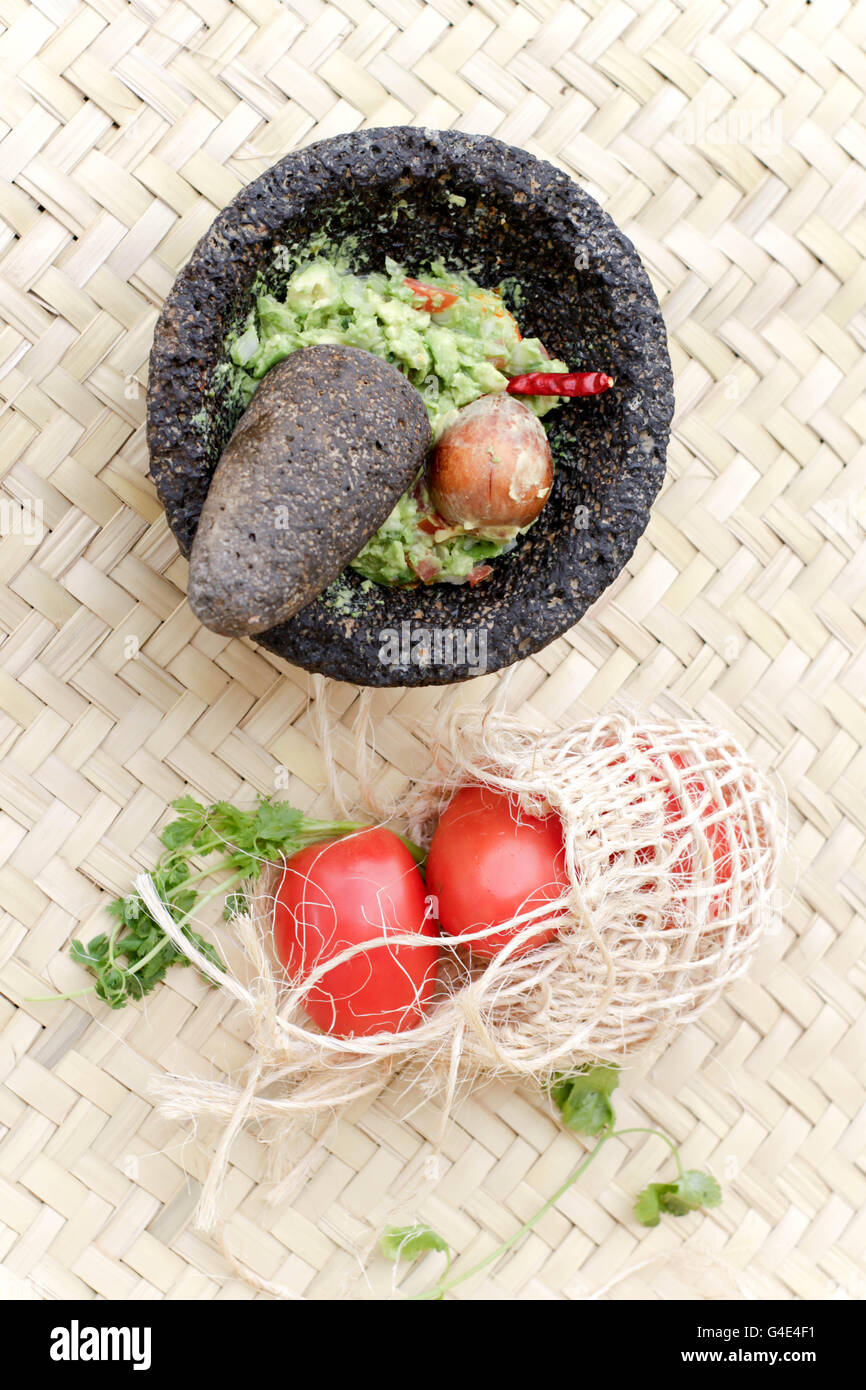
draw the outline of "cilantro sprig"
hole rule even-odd
[[[646,1127],[615,1128],[615,1116],[611,1097],[618,1084],[620,1074],[615,1066],[586,1066],[573,1073],[554,1076],[549,1092],[566,1128],[579,1135],[595,1138],[595,1145],[552,1196],[533,1216],[489,1254],[463,1273],[449,1278],[451,1255],[446,1241],[428,1226],[387,1227],[380,1238],[380,1249],[391,1259],[413,1261],[429,1250],[446,1252],[446,1266],[438,1281],[431,1289],[412,1297],[417,1300],[441,1300],[445,1293],[471,1278],[496,1261],[527,1234],[587,1170],[609,1139],[635,1133],[644,1133],[660,1137],[671,1149],[679,1174],[674,1182],[651,1182],[637,1197],[633,1210],[638,1221],[648,1227],[657,1226],[663,1214],[680,1217],[695,1211],[719,1206],[722,1200],[721,1190],[714,1177],[699,1170],[684,1170],[675,1143],[661,1131]]]
[[[182,933],[216,966],[223,966],[216,949],[192,928],[189,920],[214,898],[223,895],[226,919],[245,910],[246,903],[238,884],[258,879],[266,863],[288,856],[309,845],[365,828],[360,822],[312,820],[288,803],[262,797],[247,811],[223,800],[207,806],[186,795],[170,803],[178,815],[159,834],[164,849],[150,875],[159,896]],[[115,925],[85,944],[76,939],[71,943],[70,956],[93,975],[96,983],[72,994],[94,994],[115,1010],[149,993],[173,964],[187,966],[191,963],[166,935],[136,893],[115,899],[108,908]],[[422,850],[403,839],[417,861],[423,858]],[[217,879],[216,885],[203,892],[206,879]],[[209,861],[202,867],[194,868],[194,861]]]

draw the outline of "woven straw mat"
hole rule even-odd
[[[176,970],[145,1002],[114,1013],[87,998],[36,1004],[28,998],[87,983],[67,954],[68,939],[104,928],[103,905],[154,859],[169,800],[185,791],[248,802],[288,769],[287,797],[312,812],[329,812],[312,679],[246,641],[221,639],[198,626],[184,599],[186,571],[148,478],[144,425],[147,356],[160,303],[217,209],[278,157],[305,142],[368,125],[414,123],[492,133],[576,174],[637,245],[665,307],[679,401],[665,490],[628,568],[577,628],[516,669],[508,703],[557,725],[588,716],[623,694],[663,713],[695,713],[729,727],[786,789],[791,836],[780,929],[767,938],[753,971],[619,1094],[619,1122],[660,1126],[682,1143],[686,1165],[711,1169],[725,1187],[721,1208],[646,1230],[630,1214],[635,1190],[667,1172],[661,1140],[617,1141],[529,1236],[456,1296],[513,1300],[660,1297],[856,1298],[866,1291],[864,800],[864,627],[866,191],[864,113],[866,5],[718,0],[359,1],[340,6],[311,1],[3,0],[0,4],[0,447],[3,519],[0,669],[0,1268],[6,1297],[259,1298],[193,1221],[211,1138],[160,1117],[147,1096],[159,1068],[214,1077],[241,1069],[249,1054],[244,1016],[190,970]],[[362,1279],[357,1255],[395,1214],[432,1223],[469,1267],[528,1218],[568,1175],[580,1150],[530,1091],[497,1084],[462,1103],[446,1138],[438,1184],[422,1182],[439,1115],[392,1087],[324,1132],[299,1188],[268,1206],[264,1151],[251,1135],[236,1140],[223,1199],[229,1245],[256,1274],[312,1299],[386,1297],[391,1273],[377,1256]],[[427,766],[422,727],[445,691],[389,689],[372,697],[380,780],[394,791]],[[337,761],[349,793],[358,688],[327,682]],[[488,675],[457,695],[488,700],[498,681]],[[404,1285],[426,1288],[438,1266],[433,1255]]]

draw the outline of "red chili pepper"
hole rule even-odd
[[[613,378],[603,372],[563,373],[536,372],[511,378],[508,382],[506,389],[509,394],[524,395],[578,397],[599,394],[611,388],[614,384]]]

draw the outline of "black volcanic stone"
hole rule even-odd
[[[192,545],[188,597],[193,611],[206,626],[226,635],[256,634],[286,620],[320,593],[357,554],[416,478],[432,443],[429,417],[420,393],[397,368],[368,352],[348,346],[322,345],[299,349],[269,370],[238,422],[212,478]]]
[[[261,285],[280,296],[288,276],[276,249],[303,247],[313,236],[357,237],[357,269],[382,269],[387,254],[419,273],[437,256],[491,287],[503,281],[520,289],[511,299],[525,336],[536,335],[574,370],[604,369],[614,375],[616,386],[603,396],[565,403],[547,420],[557,474],[550,500],[533,528],[477,588],[443,584],[403,591],[367,584],[352,570],[288,621],[261,634],[254,640],[308,670],[370,685],[449,683],[479,673],[481,651],[491,671],[540,650],[575,623],[625,565],[648,521],[650,506],[663,481],[674,389],[664,326],[654,293],[634,247],[592,198],[555,167],[489,137],[401,126],[338,136],[291,154],[245,188],[217,218],[175,283],[157,325],[150,363],[147,429],[152,476],[181,549],[188,553],[213,470],[237,420],[238,406],[215,377],[229,329],[242,324]],[[401,659],[425,630],[431,633],[429,661],[392,664],[393,634],[403,635]]]

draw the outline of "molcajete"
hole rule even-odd
[[[148,436],[152,476],[181,549],[187,555],[212,475],[241,409],[225,381],[226,337],[242,324],[262,288],[279,297],[288,277],[286,253],[324,242],[350,246],[355,269],[381,269],[387,255],[419,273],[436,257],[487,286],[504,285],[525,333],[535,335],[573,370],[604,369],[616,379],[614,388],[590,403],[566,402],[549,417],[549,438],[557,471],[551,497],[537,522],[478,588],[440,584],[401,590],[363,581],[351,568],[286,622],[257,635],[254,640],[308,670],[369,685],[442,684],[494,670],[540,650],[576,622],[625,565],[647,523],[651,504],[662,484],[673,405],[673,382],[664,324],[650,281],[633,246],[596,202],[563,172],[494,138],[401,126],[338,136],[289,155],[245,188],[216,218],[167,298],[155,332],[148,389]]]

